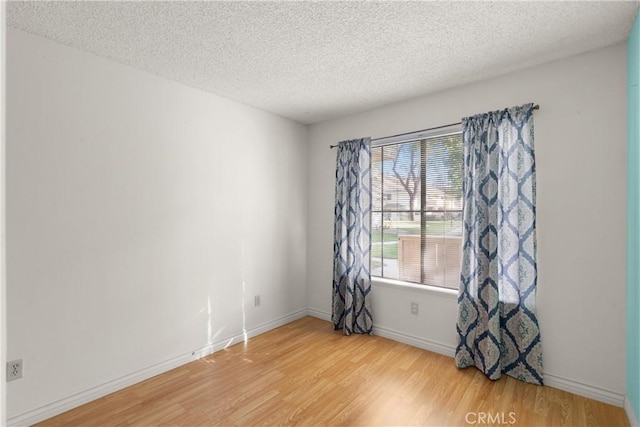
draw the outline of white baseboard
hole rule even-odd
[[[29,426],[142,381],[203,357],[243,341],[245,337],[244,332],[216,342],[193,352],[186,353],[157,364],[43,406],[11,418],[7,420],[8,426]],[[545,385],[624,408],[631,427],[638,427],[638,423],[632,408],[625,395],[567,379],[553,374],[544,373]],[[374,334],[379,336],[451,357],[455,355],[455,347],[450,345],[426,339],[392,329],[374,325]],[[310,308],[303,309],[262,324],[246,331],[246,338],[251,338],[309,315],[330,322],[331,314],[321,310]]]
[[[638,427],[639,425],[638,421],[635,414],[627,395],[625,395],[624,398],[624,408],[630,427]]]
[[[620,407],[624,407],[624,394],[619,393],[589,385],[565,378],[545,372],[544,375],[544,382],[545,386],[549,386],[578,395],[596,400]]]
[[[625,399],[623,394],[592,386],[544,372],[544,379],[545,385],[582,396],[620,407],[624,407],[631,426],[638,426],[637,420],[632,420],[633,412],[629,404]],[[384,327],[374,325],[374,334],[386,338],[451,357],[455,356],[455,347],[450,345],[427,339]],[[309,309],[308,315],[328,321],[332,320],[330,314],[321,310],[313,309]]]
[[[455,347],[450,345],[431,340],[426,339],[402,332],[387,328],[374,325],[374,334],[386,338],[406,344],[451,357],[453,357],[455,353]]]
[[[374,335],[386,338],[406,344],[448,356],[453,357],[456,349],[452,346],[401,332],[388,328],[374,325]],[[307,310],[308,315],[326,321],[331,321],[331,314],[322,310],[310,308]]]
[[[192,352],[186,353],[97,386],[8,419],[6,423],[10,426],[29,426],[65,412],[69,410],[117,391],[190,362],[206,356],[243,341],[245,337],[244,332],[221,340]],[[261,334],[299,319],[308,315],[308,311],[303,309],[262,324],[246,331],[246,338],[250,338]]]
[[[307,314],[312,317],[318,318],[326,321],[331,322],[331,314],[328,312],[312,308],[308,308],[307,310]]]
[[[582,396],[620,407],[624,407],[631,426],[638,426],[637,420],[632,419],[633,411],[623,394],[581,383],[548,373],[544,373],[544,379],[545,385]],[[388,328],[374,326],[374,334],[413,346],[431,351],[451,357],[455,356],[455,347],[450,345],[437,342],[390,329]]]

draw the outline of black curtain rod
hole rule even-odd
[[[441,129],[456,125],[460,125],[462,122],[458,122],[445,125],[424,129],[416,131],[403,133],[394,135],[376,138],[375,138],[370,141],[374,141],[384,139],[397,137],[422,132]],[[537,104],[533,106],[533,110],[539,110],[540,106]],[[334,145],[330,145],[330,150],[338,146],[338,144]]]

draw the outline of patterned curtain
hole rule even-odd
[[[340,142],[338,146],[336,168],[334,246],[334,259],[332,313],[334,329],[343,329],[346,335],[353,333],[372,333],[370,265],[371,181],[371,159],[370,138]]]
[[[533,103],[462,119],[464,154],[463,187],[464,198],[463,219],[463,255],[458,303],[456,365],[460,368],[474,365],[493,381],[504,373],[525,382],[543,384],[541,339],[536,315],[535,302],[537,275],[536,252],[535,162],[533,142]]]

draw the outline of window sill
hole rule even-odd
[[[395,289],[401,289],[409,291],[416,291],[438,295],[439,296],[457,299],[458,295],[458,291],[457,290],[427,285],[422,285],[396,280],[377,277],[371,277],[372,285],[385,287]]]

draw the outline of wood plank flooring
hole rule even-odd
[[[39,424],[45,426],[167,426],[232,425],[249,426],[290,424],[305,425],[386,426],[397,425],[446,426],[482,425],[553,426],[628,426],[624,409],[551,388],[525,384],[504,375],[499,381],[489,381],[475,368],[458,370],[451,358],[375,336],[345,336],[325,321],[306,317],[237,345],[69,411]]]

